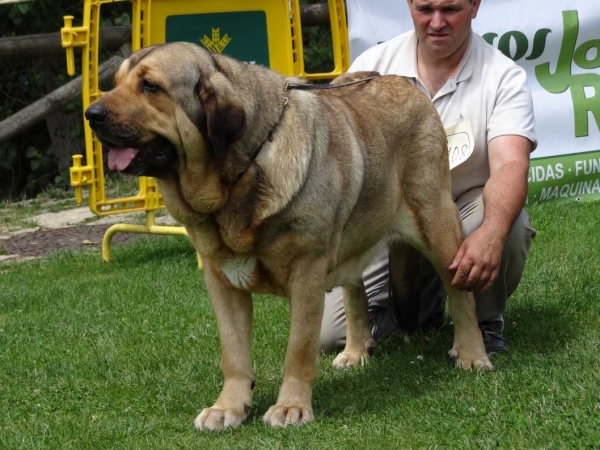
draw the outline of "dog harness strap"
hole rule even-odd
[[[288,97],[286,95],[283,105],[279,120],[274,124],[265,138],[257,147],[255,147],[250,156],[248,167],[238,175],[233,184],[235,185],[241,178],[255,161],[258,155],[267,141],[271,142],[273,139],[273,135],[282,119],[289,101]],[[315,85],[290,85],[286,82],[285,90],[305,90],[326,89],[330,89],[348,86],[351,85],[366,82],[379,77],[382,75],[376,75],[357,80],[341,84]]]
[[[287,90],[306,90],[327,89],[331,89],[349,86],[350,85],[366,82],[371,80],[377,78],[381,77],[381,75],[372,76],[368,77],[362,79],[340,84],[332,84],[320,85],[316,84],[296,85],[288,85]]]
[[[263,141],[254,148],[250,155],[248,167],[238,175],[234,181],[233,185],[237,184],[242,177],[247,171],[250,167],[255,161],[267,141],[272,142],[273,140],[273,136],[279,125],[283,117],[288,105],[289,101],[287,94],[284,99],[281,112],[277,122],[273,124],[267,135]],[[286,82],[286,92],[289,88]]]

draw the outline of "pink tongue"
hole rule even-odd
[[[108,157],[108,165],[110,170],[114,170],[121,171],[127,168],[131,162],[138,153],[140,149],[128,148],[114,148],[110,149]]]

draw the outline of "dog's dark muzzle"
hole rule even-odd
[[[109,111],[103,105],[95,103],[88,107],[84,114],[96,136],[101,142],[106,153],[116,152],[123,148],[131,147],[139,149],[138,154],[128,163],[126,167],[118,170],[131,175],[142,176],[162,177],[169,171],[176,170],[178,162],[177,152],[172,143],[158,134],[148,142],[140,143],[130,128],[111,120]]]
[[[103,125],[106,121],[108,114],[108,112],[105,107],[99,104],[91,104],[87,109],[84,114],[89,123],[92,128]]]

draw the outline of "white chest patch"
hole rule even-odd
[[[241,289],[248,289],[251,285],[257,262],[256,258],[252,257],[240,257],[242,256],[229,259],[221,268],[224,274],[234,287]]]

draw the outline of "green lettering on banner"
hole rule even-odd
[[[211,51],[224,54],[249,63],[270,66],[266,16],[265,11],[242,11],[238,12],[193,14],[170,16],[166,19],[166,42],[184,41],[191,42],[201,45]]]
[[[519,31],[509,31],[501,36],[498,45],[498,49],[506,56],[516,62],[524,56],[529,48],[529,42],[526,35]],[[547,35],[551,33],[550,29],[545,28],[537,31],[534,36],[531,52],[526,58],[526,60],[534,60],[541,57],[545,49],[547,39]],[[495,40],[499,35],[496,33],[486,33],[481,36],[487,43],[493,46]],[[511,41],[514,40],[516,49],[514,54],[511,53]]]
[[[528,203],[532,203],[549,200],[575,201],[600,200],[600,150],[597,151],[535,159],[531,160],[528,179],[529,183]]]
[[[564,32],[560,51],[555,71],[551,73],[550,62],[544,63],[536,66],[535,71],[538,83],[547,91],[554,94],[560,94],[570,88],[574,109],[575,137],[589,137],[589,112],[593,117],[600,131],[600,74],[595,73],[577,74],[572,74],[572,63],[587,70],[600,68],[600,39],[591,40],[582,44],[576,49],[576,45],[579,32],[579,20],[577,11],[563,11]],[[594,58],[588,59],[591,49],[597,50]],[[586,94],[586,88],[589,88],[595,92],[589,98]]]
[[[546,28],[545,29],[541,29],[536,32],[534,39],[532,51],[530,55],[525,59],[530,60],[535,60],[541,57],[545,49],[546,42],[547,36],[552,31]]]
[[[500,39],[498,45],[498,49],[503,53],[508,56],[515,61],[517,61],[523,57],[527,52],[529,43],[527,38],[523,32],[517,31],[511,31],[504,34]],[[514,40],[516,49],[515,54],[511,56],[510,49],[510,43]]]

